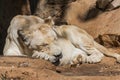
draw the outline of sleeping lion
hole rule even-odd
[[[88,63],[96,63],[101,61],[104,55],[110,56],[116,58],[118,63],[119,61],[120,63],[120,55],[116,53],[112,53],[110,52],[104,47],[95,42],[93,38],[85,31],[77,27],[72,25],[68,25],[56,26],[52,20],[52,19],[47,18],[49,19],[44,20],[38,17],[32,16],[23,16],[19,15],[19,16],[14,17],[11,22],[10,26],[8,30],[8,34],[6,39],[6,43],[3,51],[5,56],[15,55],[18,56],[31,56],[37,58],[41,58],[47,60],[48,60],[53,63],[56,63],[57,61],[57,65],[71,64]]]

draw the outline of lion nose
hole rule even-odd
[[[56,66],[58,66],[60,64],[60,60],[63,56],[61,52],[59,55],[54,55],[56,58],[55,62],[52,63]]]

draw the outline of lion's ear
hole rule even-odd
[[[54,22],[51,16],[50,16],[44,20],[45,23],[51,26],[55,25],[54,24]]]

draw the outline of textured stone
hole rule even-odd
[[[120,35],[114,34],[105,34],[103,35],[99,35],[98,38],[95,39],[95,40],[106,47],[111,48],[116,47],[120,47]]]
[[[120,7],[120,0],[113,0],[113,2],[111,4],[113,5],[113,9]]]

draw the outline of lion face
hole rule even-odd
[[[54,41],[57,37],[55,33],[52,29],[48,24],[36,24],[34,25],[33,25],[28,28],[24,28],[20,30],[19,31],[18,33],[20,37],[21,37],[25,44],[29,46],[29,48],[37,49],[39,45],[40,48],[40,46],[44,46],[48,45]]]

